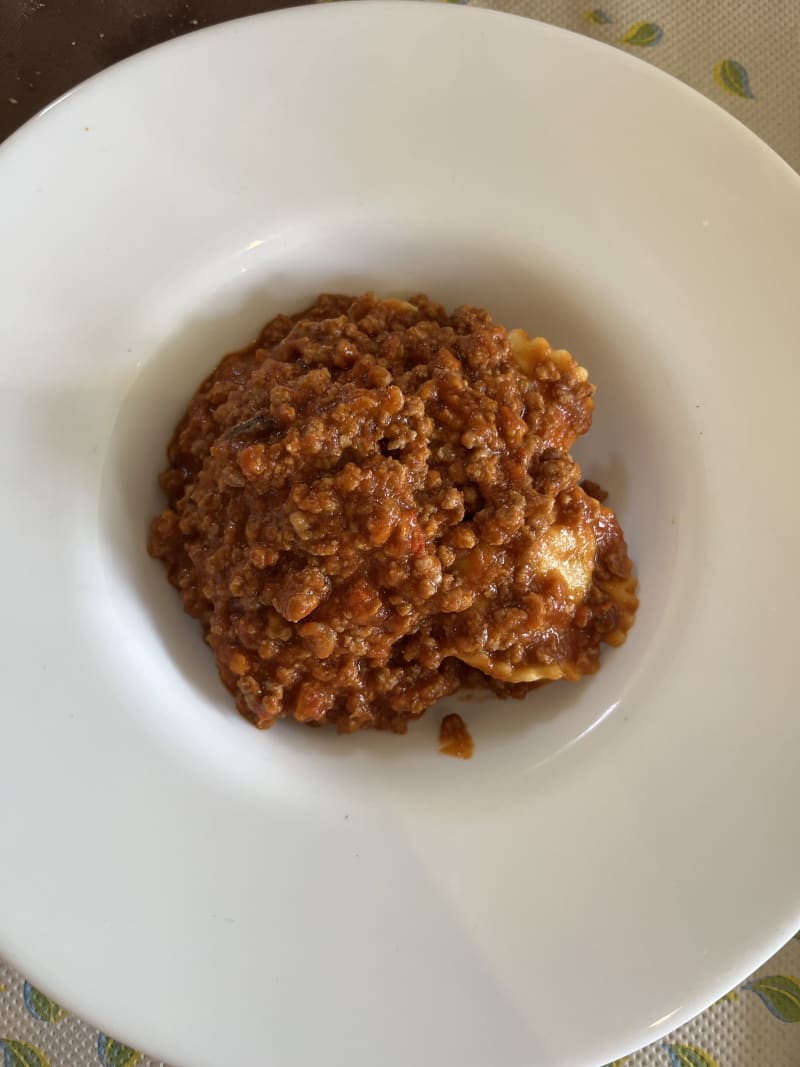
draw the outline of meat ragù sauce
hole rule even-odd
[[[263,729],[284,716],[348,733],[366,727],[405,732],[408,721],[462,686],[487,685],[500,696],[520,696],[548,680],[577,678],[598,670],[601,643],[622,644],[636,609],[635,586],[623,534],[612,511],[580,486],[581,472],[568,449],[591,424],[594,387],[569,353],[495,323],[487,311],[466,305],[449,314],[422,295],[406,301],[324,295],[307,311],[270,320],[254,345],[226,356],[195,393],[168,446],[168,466],[159,479],[169,506],[152,521],[148,551],[163,562],[187,612],[200,621],[220,672],[242,715]]]
[[[444,716],[440,724],[439,743],[439,749],[442,754],[461,759],[470,759],[474,752],[474,742],[464,721],[458,713],[451,713]]]

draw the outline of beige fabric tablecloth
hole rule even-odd
[[[557,0],[472,0],[473,5],[512,12],[555,24],[623,49],[678,77],[729,111],[771,146],[794,168],[800,172],[800,0],[620,0],[598,3]]]
[[[793,167],[800,171],[800,0],[615,0],[597,6],[565,0],[482,0],[481,5],[547,21],[631,52],[678,77],[721,105],[767,142]],[[800,1015],[800,934],[748,980],[691,1022],[655,1044],[622,1060],[629,1067],[800,1067]],[[164,1066],[69,1015],[0,961],[0,1067],[87,1067],[100,1063],[107,1067]],[[580,1027],[581,1005],[575,1004],[575,1025]],[[265,1048],[264,1067],[282,1067],[272,1063]],[[148,1034],[141,1034],[141,1046],[148,1046]],[[797,847],[788,833],[786,847]]]

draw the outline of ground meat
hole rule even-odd
[[[621,643],[635,611],[630,560],[615,516],[579,487],[580,471],[567,449],[590,426],[594,391],[581,367],[567,353],[496,324],[487,312],[467,305],[450,314],[422,295],[408,302],[324,295],[307,311],[268,322],[255,345],[226,357],[200,387],[173,435],[161,484],[170,505],[152,523],[148,550],[163,563],[189,614],[200,620],[222,677],[243,716],[262,728],[287,715],[313,725],[334,724],[341,733],[371,726],[401,732],[433,702],[465,685],[487,684],[502,695],[518,695],[553,677],[575,678],[597,669],[600,642]]]
[[[462,759],[470,759],[474,751],[474,743],[466,725],[460,715],[456,713],[452,713],[443,717],[440,725],[439,746],[440,752],[451,757]]]

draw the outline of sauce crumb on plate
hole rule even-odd
[[[474,742],[465,723],[460,715],[456,713],[452,713],[443,717],[440,727],[439,742],[439,749],[441,753],[455,758],[470,759],[474,752]]]

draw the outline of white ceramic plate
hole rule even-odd
[[[374,3],[309,8],[223,25],[147,52],[87,83],[23,129],[0,152],[3,344],[0,364],[3,737],[0,783],[0,950],[34,981],[126,1041],[181,1064],[516,1067],[593,1066],[653,1039],[707,1005],[776,949],[800,922],[800,857],[790,825],[800,794],[796,669],[798,621],[796,442],[800,181],[767,148],[713,105],[646,65],[578,37],[514,17],[436,5]],[[466,705],[478,751],[469,764],[436,753],[437,710],[401,737],[342,737],[283,724],[262,736],[236,716],[198,633],[144,548],[148,520],[161,505],[155,479],[169,432],[196,383],[227,349],[244,344],[273,312],[297,309],[323,289],[358,291],[370,285],[385,293],[423,289],[449,304],[473,301],[574,351],[598,385],[596,425],[580,451],[586,474],[610,488],[637,562],[643,606],[629,640],[591,681],[553,686],[523,702]]]

